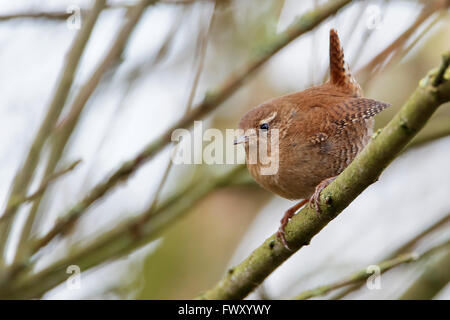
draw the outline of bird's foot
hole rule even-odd
[[[287,210],[284,215],[280,222],[282,222],[281,223],[276,235],[277,237],[282,243],[287,250],[291,251],[285,238],[285,228],[290,219],[294,216],[298,209],[299,209],[305,205],[308,201],[307,199],[301,201],[292,207]]]
[[[314,193],[309,200],[310,205],[314,208],[316,212],[320,214],[321,212],[319,205],[320,195],[323,189],[325,188],[333,181],[338,177],[336,176],[325,179],[326,180],[321,181],[316,187]]]

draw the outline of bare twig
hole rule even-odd
[[[365,67],[358,71],[358,73],[362,79],[361,83],[365,85],[367,82],[377,74],[378,74],[382,67],[386,62],[389,57],[397,50],[403,46],[417,29],[437,10],[441,8],[432,4],[428,4],[422,11],[412,25],[408,28],[388,46],[371,60],[371,62],[365,66]]]
[[[73,13],[68,12],[64,11],[37,11],[29,12],[25,11],[23,12],[19,12],[8,14],[0,15],[0,21],[6,21],[20,19],[37,19],[48,20],[63,21],[68,19]],[[159,2],[164,4],[179,5],[189,5],[193,4],[197,2],[214,2],[217,0],[159,0]],[[118,3],[114,4],[107,4],[104,9],[129,9],[133,5],[128,3]],[[81,9],[81,14],[88,14],[89,10],[85,9]]]
[[[416,245],[418,243],[423,239],[435,231],[441,228],[450,222],[450,213],[445,216],[434,223],[419,233],[385,257],[384,260],[392,259],[394,257],[412,250]],[[361,287],[363,283],[356,283],[351,286],[345,289],[344,291],[340,292],[331,298],[333,300],[337,299],[341,299],[351,293],[357,290]]]
[[[309,290],[302,292],[293,299],[300,300],[304,300],[316,297],[325,295],[334,290],[347,286],[356,282],[358,283],[362,282],[370,277],[374,273],[370,272],[365,268],[352,274],[341,280]],[[397,266],[417,260],[417,256],[413,254],[402,254],[396,258],[379,263],[378,266],[381,274]]]
[[[42,11],[44,12],[19,12],[10,14],[0,15],[0,21],[5,21],[19,19],[35,19],[56,20],[65,20],[71,16],[71,13],[68,13],[64,11],[46,12]]]
[[[408,146],[408,150],[412,148],[418,147],[424,144],[441,138],[450,136],[450,117],[446,116],[448,117],[443,117],[434,119],[427,128],[424,128],[423,132],[416,137]]]
[[[18,200],[6,208],[0,217],[0,223],[3,223],[15,210],[19,206],[24,203],[32,201],[38,197],[46,190],[48,186],[52,183],[58,178],[73,170],[82,160],[77,160],[67,167],[57,172],[46,178],[37,190],[31,194],[23,198]]]
[[[44,177],[52,174],[63,153],[67,143],[77,124],[81,114],[85,107],[87,102],[96,88],[104,74],[109,68],[120,56],[131,34],[148,5],[155,3],[155,0],[141,0],[138,4],[131,6],[128,10],[127,18],[105,57],[95,70],[89,79],[81,88],[71,105],[69,113],[56,129],[53,136],[53,142],[48,162],[44,173]],[[37,201],[29,215],[25,223],[20,239],[15,262],[26,257],[29,253],[29,243],[25,241],[29,236],[39,204]]]
[[[300,300],[304,300],[320,296],[325,295],[334,290],[356,283],[360,283],[369,278],[373,273],[366,268],[352,274],[345,278],[336,282],[318,287],[314,289],[305,291],[298,295],[293,299]],[[377,263],[380,274],[382,274],[391,269],[398,266],[423,259],[442,250],[448,250],[450,247],[450,242],[448,241],[433,247],[420,254],[412,253],[404,253],[388,260]]]
[[[204,66],[206,51],[210,36],[211,27],[213,23],[216,12],[216,4],[214,3],[211,14],[205,27],[205,30],[203,34],[199,36],[198,44],[195,55],[194,72],[193,83],[190,91],[185,110],[184,115],[187,115],[191,110],[193,102],[197,89],[202,71]],[[160,195],[170,173],[173,164],[171,157],[166,167],[150,206],[150,210],[153,210],[156,206],[159,200]],[[174,148],[173,152],[176,153],[179,145],[177,144]]]
[[[425,269],[422,273],[399,298],[401,300],[420,300],[431,299],[437,295],[448,283],[450,280],[450,248],[447,244],[446,250],[430,261],[426,264]]]
[[[156,51],[156,52],[152,57],[138,63],[129,71],[125,77],[125,81],[124,88],[118,103],[110,118],[106,127],[103,132],[97,147],[98,152],[94,156],[87,171],[86,176],[82,185],[82,190],[88,189],[88,183],[93,171],[96,170],[97,157],[100,155],[109,134],[114,126],[116,121],[119,117],[121,110],[127,105],[126,102],[142,75],[146,75],[152,72],[152,68],[156,66],[165,57],[171,46],[177,32],[182,24],[185,12],[186,11],[182,11],[175,17],[174,22],[165,36],[160,47]]]
[[[399,61],[416,46],[419,41],[429,32],[434,25],[438,22],[447,14],[446,12],[442,10],[440,14],[437,14],[435,18],[422,30],[408,46],[405,46],[406,42],[401,49],[396,50],[391,59],[384,65],[383,69],[386,69],[392,64]]]
[[[33,176],[39,160],[41,150],[46,140],[53,129],[66,101],[71,86],[81,57],[99,15],[105,4],[105,0],[97,0],[94,5],[90,14],[83,25],[72,44],[68,52],[58,85],[48,109],[46,116],[39,129],[29,150],[25,161],[22,167],[14,179],[12,189],[7,206],[25,197],[29,185]],[[11,222],[7,221],[4,225],[0,226],[0,267],[2,266],[3,260],[3,255],[11,226]],[[8,215],[13,216],[17,208]]]
[[[354,34],[354,31],[358,29],[357,27],[360,22],[364,17],[364,13],[370,4],[371,3],[367,1],[360,4],[359,12],[356,14],[348,33],[342,38],[344,42],[343,47],[346,48],[346,44],[350,43],[352,38]],[[366,28],[362,37],[362,41],[359,42],[359,46],[356,51],[356,56],[352,59],[351,64],[355,66],[360,57],[364,47],[369,40],[372,34],[374,29]],[[321,77],[322,83],[326,82],[329,76],[329,65],[327,65]],[[382,5],[385,6],[386,2],[385,0]]]
[[[436,76],[433,80],[433,86],[437,87],[438,86],[443,83],[444,79],[444,76],[450,64],[450,52],[446,52],[442,57],[443,61],[441,66],[440,67]]]

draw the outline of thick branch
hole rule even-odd
[[[307,206],[294,216],[286,227],[286,238],[290,247],[293,251],[287,250],[277,239],[275,234],[270,237],[246,259],[239,265],[229,270],[226,276],[213,288],[201,295],[202,299],[242,299],[254,289],[273,271],[295,252],[305,245],[309,244],[313,236],[319,232],[357,197],[363,190],[376,181],[385,168],[389,165],[421,128],[441,104],[450,100],[450,79],[449,72],[445,73],[444,82],[438,87],[431,86],[437,71],[431,73],[421,80],[418,87],[398,113],[380,133],[374,137],[367,146],[337,179],[321,192],[320,205],[322,214],[318,215],[315,210]]]
[[[45,245],[59,234],[71,226],[86,209],[120,183],[125,181],[146,162],[151,159],[160,151],[171,142],[171,136],[173,131],[180,128],[190,128],[194,121],[203,117],[215,109],[238,89],[242,86],[246,79],[257,70],[276,53],[292,41],[301,35],[311,30],[347,4],[352,0],[339,0],[330,2],[316,10],[309,12],[298,19],[283,32],[281,33],[273,40],[260,50],[260,55],[239,73],[231,77],[214,93],[207,95],[201,104],[196,107],[186,116],[169,128],[154,141],[146,146],[137,156],[121,165],[114,173],[92,189],[87,196],[72,208],[55,226],[46,236],[39,241],[35,248],[37,250]]]

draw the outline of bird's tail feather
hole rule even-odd
[[[350,71],[348,66],[345,61],[344,56],[344,52],[342,47],[337,33],[335,29],[331,29],[330,32],[330,78],[331,83],[352,95],[358,97],[362,95],[362,91],[359,85],[353,77]]]

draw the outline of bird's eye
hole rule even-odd
[[[268,130],[269,128],[269,124],[268,123],[264,123],[260,125],[260,129],[263,130]]]

